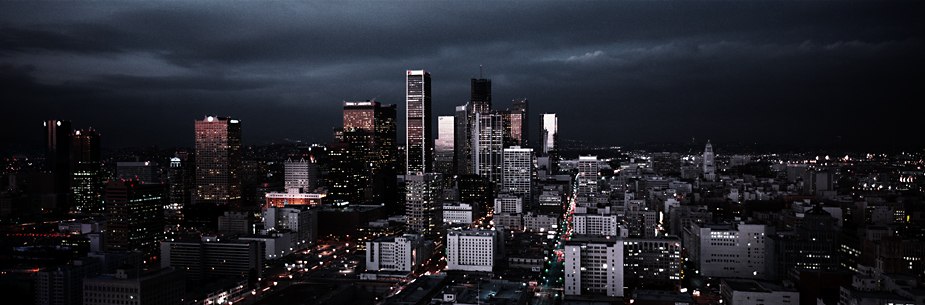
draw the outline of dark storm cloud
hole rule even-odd
[[[911,2],[789,2],[639,1],[615,3],[588,1],[562,2],[355,2],[349,3],[243,2],[170,2],[143,3],[95,2],[54,3],[6,2],[0,4],[0,86],[22,101],[13,108],[28,114],[4,121],[3,127],[21,128],[26,135],[35,132],[22,126],[54,116],[105,128],[118,128],[111,118],[133,117],[119,124],[150,125],[145,137],[112,136],[114,142],[136,145],[148,142],[189,146],[191,138],[177,139],[176,134],[191,133],[192,120],[210,114],[238,116],[244,121],[245,143],[257,143],[288,138],[328,142],[331,128],[340,124],[340,101],[373,99],[398,105],[403,114],[403,69],[425,69],[433,74],[434,115],[448,115],[468,98],[468,77],[478,76],[478,65],[485,65],[485,77],[492,79],[496,109],[507,108],[512,98],[530,98],[534,115],[545,112],[559,113],[561,137],[619,143],[631,141],[676,141],[694,137],[730,140],[813,143],[839,136],[876,141],[883,134],[870,125],[915,130],[913,113],[921,110],[923,69],[922,4]]]

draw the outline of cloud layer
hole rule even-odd
[[[878,145],[917,137],[922,112],[925,45],[921,2],[789,2],[639,1],[614,3],[590,1],[546,2],[383,2],[323,3],[273,2],[164,2],[142,3],[100,2],[0,2],[0,84],[9,114],[0,126],[21,137],[41,141],[37,122],[52,118],[73,120],[75,128],[94,127],[104,135],[104,145],[116,147],[134,145],[191,146],[193,121],[211,113],[242,118],[245,143],[272,143],[287,138],[319,143],[331,141],[331,128],[340,125],[341,101],[374,99],[404,107],[404,69],[425,69],[433,75],[434,115],[448,115],[468,98],[468,78],[479,75],[478,65],[484,65],[484,77],[492,79],[495,109],[509,108],[512,98],[529,98],[533,114],[559,113],[561,138],[613,143],[679,141],[694,137],[725,141],[818,144],[840,137]]]

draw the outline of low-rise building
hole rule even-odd
[[[503,251],[503,241],[498,231],[481,229],[470,229],[472,230],[454,231],[449,231],[446,238],[447,242],[446,252],[447,270],[478,271],[491,272],[495,264],[495,260],[500,258]]]

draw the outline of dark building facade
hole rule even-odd
[[[77,130],[71,137],[71,167],[73,179],[72,178],[71,187],[73,194],[74,208],[75,212],[85,212],[94,213],[101,212],[103,208],[102,195],[101,159],[100,152],[100,136],[93,130]]]
[[[124,251],[143,251],[148,259],[160,254],[159,243],[164,231],[163,207],[165,202],[164,197],[164,184],[143,183],[138,180],[120,180],[109,181],[106,190],[106,212],[108,236],[107,241],[107,250],[111,252]]]

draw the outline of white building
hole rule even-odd
[[[474,220],[478,219],[478,206],[464,203],[444,203],[443,208],[443,219],[444,223],[454,223],[471,224]]]
[[[370,271],[403,271],[410,272],[423,265],[430,257],[423,235],[419,234],[404,234],[403,236],[397,237],[383,237],[366,243],[366,268]]]
[[[714,154],[712,146],[709,140],[705,147],[703,155],[703,173],[705,180],[710,181],[715,180],[715,167]]]
[[[578,185],[577,192],[579,196],[584,196],[597,194],[599,190],[598,185],[599,181],[599,165],[597,156],[580,156],[578,162],[578,174],[576,178]]]
[[[794,289],[781,286],[773,283],[751,280],[723,279],[721,283],[721,293],[725,304],[734,305],[786,305],[799,304],[799,292]]]
[[[511,146],[513,147],[503,149],[502,190],[510,193],[516,196],[520,196],[524,198],[532,198],[531,190],[533,159],[533,152],[531,148],[522,148],[519,146]]]
[[[292,240],[292,247],[297,251],[308,247],[315,243],[317,239],[317,227],[318,223],[316,210],[301,206],[294,207],[267,207],[264,213],[264,228],[268,231],[279,231],[288,230],[293,233]]]
[[[475,229],[460,231],[449,231],[447,235],[446,259],[447,263],[447,270],[477,271],[492,272],[496,260],[500,258],[503,251],[503,242],[498,231],[493,230]]]
[[[618,236],[620,222],[617,215],[578,214],[573,216],[573,226],[575,234],[597,236]]]
[[[285,189],[297,189],[304,193],[308,193],[317,188],[317,164],[315,164],[313,158],[308,160],[301,158],[298,160],[289,159],[284,162],[285,184]]]
[[[564,295],[602,294],[612,297],[623,297],[624,276],[623,271],[623,258],[624,252],[622,239],[614,237],[579,237],[567,242],[564,249]]]
[[[507,194],[501,194],[495,199],[494,210],[494,214],[507,213],[521,214],[523,211],[523,199],[520,197]]]
[[[765,235],[768,229],[764,224],[748,224],[742,223],[738,224],[716,225],[691,223],[688,235],[690,243],[686,245],[690,254],[690,259],[694,260],[699,269],[701,275],[711,277],[765,279]]]

